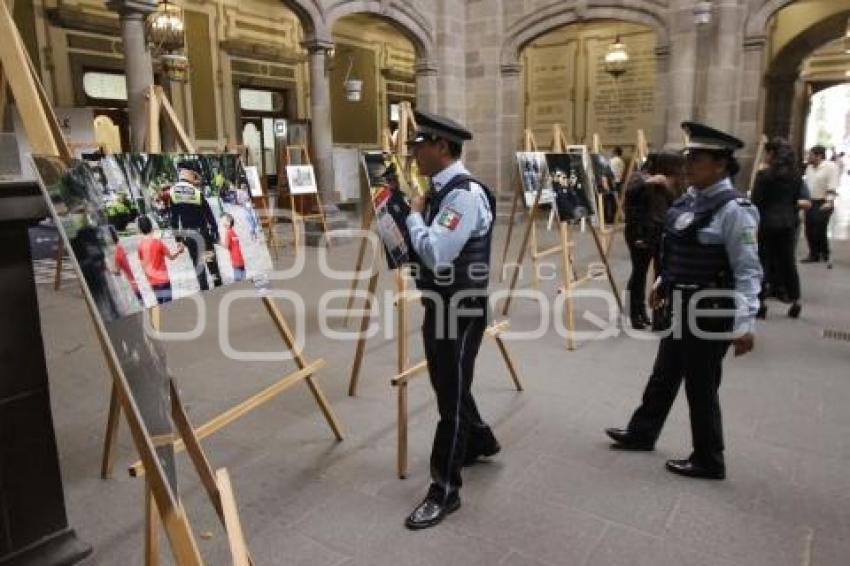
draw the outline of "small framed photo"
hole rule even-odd
[[[287,176],[289,187],[290,194],[314,194],[318,192],[314,169],[312,165],[291,165],[286,167]]]

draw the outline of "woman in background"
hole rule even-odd
[[[625,229],[625,238],[629,249],[632,265],[632,273],[628,283],[630,316],[631,326],[636,329],[642,329],[651,323],[654,329],[659,330],[660,321],[653,317],[652,323],[646,312],[646,278],[650,263],[654,262],[657,270],[660,265],[661,243],[667,209],[681,194],[684,188],[684,159],[679,153],[668,151],[649,154],[642,171],[631,178],[626,190],[624,203],[626,224]]]
[[[808,209],[810,205],[808,190],[802,177],[794,151],[788,141],[782,138],[775,138],[765,145],[767,168],[758,172],[751,194],[752,201],[759,210],[760,218],[758,239],[760,260],[765,273],[765,280],[760,297],[761,301],[759,317],[764,319],[767,308],[764,301],[767,296],[774,296],[790,305],[787,315],[792,318],[798,318],[801,312],[800,297],[800,281],[796,263],[796,251],[800,209]]]

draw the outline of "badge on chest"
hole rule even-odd
[[[685,230],[694,222],[695,218],[695,214],[691,211],[685,211],[679,215],[676,219],[674,223],[674,228],[677,232],[681,232]]]

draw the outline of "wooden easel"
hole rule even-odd
[[[313,377],[314,373],[326,364],[321,359],[311,363],[296,349],[296,341],[285,319],[274,301],[269,297],[261,297],[262,301],[283,342],[288,350],[292,351],[298,368],[296,372],[283,377],[276,383],[209,421],[196,430],[198,440],[205,438],[270,400],[290,387],[302,381],[306,382],[337,440],[343,440],[341,428],[323,392]],[[149,130],[146,138],[147,150],[152,153],[159,148],[159,108],[165,109],[169,123],[174,129],[178,141],[186,152],[195,153],[194,145],[184,131],[160,87],[154,85],[149,92],[148,103]],[[117,407],[113,390],[102,461],[102,476],[105,480],[111,476],[114,463],[115,445],[117,441],[118,415],[113,413],[113,407]],[[142,462],[137,462],[130,467],[130,474],[137,477],[143,474]],[[175,444],[175,451],[180,452],[187,446],[178,440]]]
[[[560,244],[537,254],[537,258],[556,253],[561,253],[562,269],[562,285],[557,292],[565,294],[565,325],[568,331],[566,341],[568,350],[574,350],[573,334],[574,330],[574,307],[572,293],[574,288],[592,279],[593,275],[588,267],[587,275],[577,279],[570,251],[575,245],[572,239],[571,226],[568,221],[559,221]],[[530,211],[526,220],[526,227],[510,283],[509,290],[501,313],[507,317],[512,301],[512,297],[517,285],[520,271],[529,242],[536,227],[536,217],[539,206],[543,187],[542,182],[538,188]],[[612,271],[599,234],[592,222],[587,222],[601,261],[605,267],[606,275],[620,310],[623,310],[622,299],[613,276]],[[555,149],[567,149],[557,138],[559,126],[556,126],[556,136]],[[536,248],[536,242],[531,246],[532,254]]]
[[[397,390],[398,421],[397,446],[397,472],[400,479],[407,478],[408,468],[408,384],[427,369],[427,362],[423,360],[411,366],[409,353],[408,320],[408,304],[422,298],[420,293],[409,289],[409,271],[405,265],[393,270],[395,290],[394,306],[397,310],[396,324],[397,340],[397,374],[389,381]],[[417,128],[410,103],[404,102],[400,106],[400,118],[395,147],[391,148],[390,137],[386,131],[383,137],[386,153],[394,153],[399,173],[399,181],[422,195],[422,189],[411,173],[411,160],[406,150],[406,141],[410,132]],[[367,292],[349,385],[349,396],[356,396],[365,351],[366,335],[370,320],[369,314],[381,270],[379,257],[374,257],[372,270],[367,285]],[[489,326],[485,331],[486,335],[494,339],[504,360],[517,391],[524,391],[512,359],[500,335],[507,330],[509,323],[505,320]],[[371,228],[375,212],[370,194],[370,203],[364,207],[361,226],[363,233]],[[355,273],[359,273],[363,266],[367,240],[362,238],[355,264]],[[350,312],[359,280],[353,279],[346,311]]]
[[[154,442],[145,425],[116,352],[77,262],[72,254],[71,259],[81,284],[82,292],[113,380],[116,410],[123,409],[136,447],[142,461],[148,470],[145,510],[150,517],[160,516],[176,562],[182,566],[199,566],[203,564],[188,518],[178,496],[172,490],[155,451]],[[5,2],[0,2],[0,34],[4,39],[0,44],[0,69],[12,92],[33,152],[37,155],[54,156],[66,164],[71,161],[71,152],[63,136],[57,120]],[[227,472],[221,469],[215,476],[194,436],[194,432],[188,422],[176,389],[172,387],[172,411],[179,434],[192,448],[193,460],[217,510],[227,530],[234,564],[241,566],[251,562],[244,540]],[[59,233],[65,247],[71,249],[58,218],[54,218],[60,228]],[[152,537],[156,529],[149,528],[147,534]]]
[[[286,165],[311,165],[310,155],[307,147],[302,145],[287,145],[282,155],[283,161],[279,167],[279,188],[286,186],[289,198],[292,217],[291,220],[293,229],[294,245],[297,254],[301,247],[300,230],[306,228],[306,220],[318,220],[321,224],[325,239],[325,246],[329,249],[331,245],[331,237],[327,226],[325,213],[320,190],[313,194],[293,194],[288,189],[288,183],[284,183],[286,176]],[[293,151],[299,151],[304,157],[304,163],[293,163],[292,155]]]

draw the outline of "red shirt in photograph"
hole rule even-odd
[[[121,244],[117,244],[115,251],[115,263],[120,273],[122,273],[126,278],[134,291],[138,291],[138,285],[133,274],[125,249]]]
[[[226,229],[225,236],[226,238],[225,247],[229,250],[231,262],[233,267],[244,268],[245,264],[238,235],[233,227],[231,227]]]
[[[138,247],[138,254],[142,264],[144,272],[148,280],[151,285],[161,285],[171,283],[166,265],[165,260],[169,253],[168,250],[161,240],[152,236],[144,236]]]

